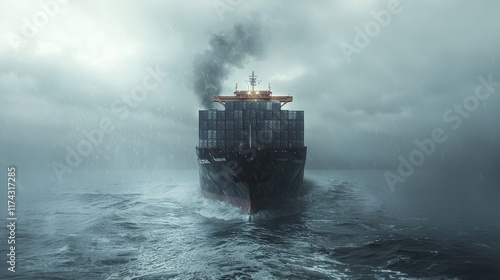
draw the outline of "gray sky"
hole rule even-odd
[[[417,146],[414,141],[432,137],[433,129],[441,129],[447,137],[445,143],[438,143],[419,168],[468,167],[494,169],[500,165],[500,72],[499,57],[500,3],[496,1],[310,1],[283,1],[276,3],[265,1],[66,1],[41,0],[3,3],[0,12],[0,128],[0,160],[4,166],[14,163],[22,168],[55,177],[54,163],[64,164],[68,169],[133,169],[196,168],[197,112],[202,106],[193,89],[193,60],[210,50],[210,37],[228,33],[238,24],[259,28],[262,45],[259,52],[242,57],[240,62],[229,66],[221,87],[224,95],[231,95],[236,82],[242,85],[253,69],[264,84],[270,83],[275,95],[294,95],[294,102],[284,108],[305,110],[306,126],[305,142],[308,147],[308,168],[325,168],[398,169],[399,155],[406,159]],[[108,130],[74,166],[68,166],[66,156],[86,138],[84,131],[95,131],[103,120]],[[481,100],[475,94],[479,75],[488,81],[490,73],[492,82],[480,89]],[[461,116],[453,104],[462,104],[468,103]],[[158,82],[150,76],[156,69]],[[147,86],[152,90],[138,91]]]

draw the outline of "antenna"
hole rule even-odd
[[[249,82],[252,88],[251,91],[254,91],[255,90],[255,86],[258,84],[260,84],[260,81],[257,81],[257,77],[254,73],[254,71],[252,71],[252,75],[250,76],[249,77],[249,81],[246,82]]]

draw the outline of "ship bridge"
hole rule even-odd
[[[255,88],[257,84],[257,77],[252,70],[252,74],[249,78],[249,84],[251,88],[247,90],[238,90],[237,83],[235,89],[234,96],[214,96],[213,101],[225,106],[225,102],[241,101],[254,102],[271,101],[280,102],[282,106],[289,102],[293,101],[293,96],[272,96],[272,92],[269,84],[268,90],[256,90]]]

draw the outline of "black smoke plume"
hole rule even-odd
[[[195,94],[199,96],[202,104],[206,108],[211,108],[213,103],[212,97],[220,94],[222,89],[222,84],[227,78],[232,68],[235,67],[242,68],[245,62],[250,58],[259,57],[263,51],[263,40],[260,28],[257,24],[237,24],[230,29],[219,34],[215,34],[208,40],[208,49],[195,57],[193,64],[193,83]]]

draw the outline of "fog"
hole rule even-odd
[[[196,169],[197,111],[208,106],[211,95],[231,95],[237,82],[242,88],[253,70],[266,88],[269,82],[275,95],[294,95],[294,101],[283,108],[305,111],[305,143],[308,147],[307,169],[369,169],[388,170],[395,185],[413,168],[456,172],[473,169],[478,178],[497,171],[500,166],[500,93],[499,36],[500,20],[497,14],[500,3],[493,1],[332,1],[270,3],[266,1],[135,1],[44,1],[19,1],[2,4],[0,32],[3,36],[0,42],[0,159],[2,166],[14,164],[26,172],[38,173],[56,181],[77,170],[176,169]]]

